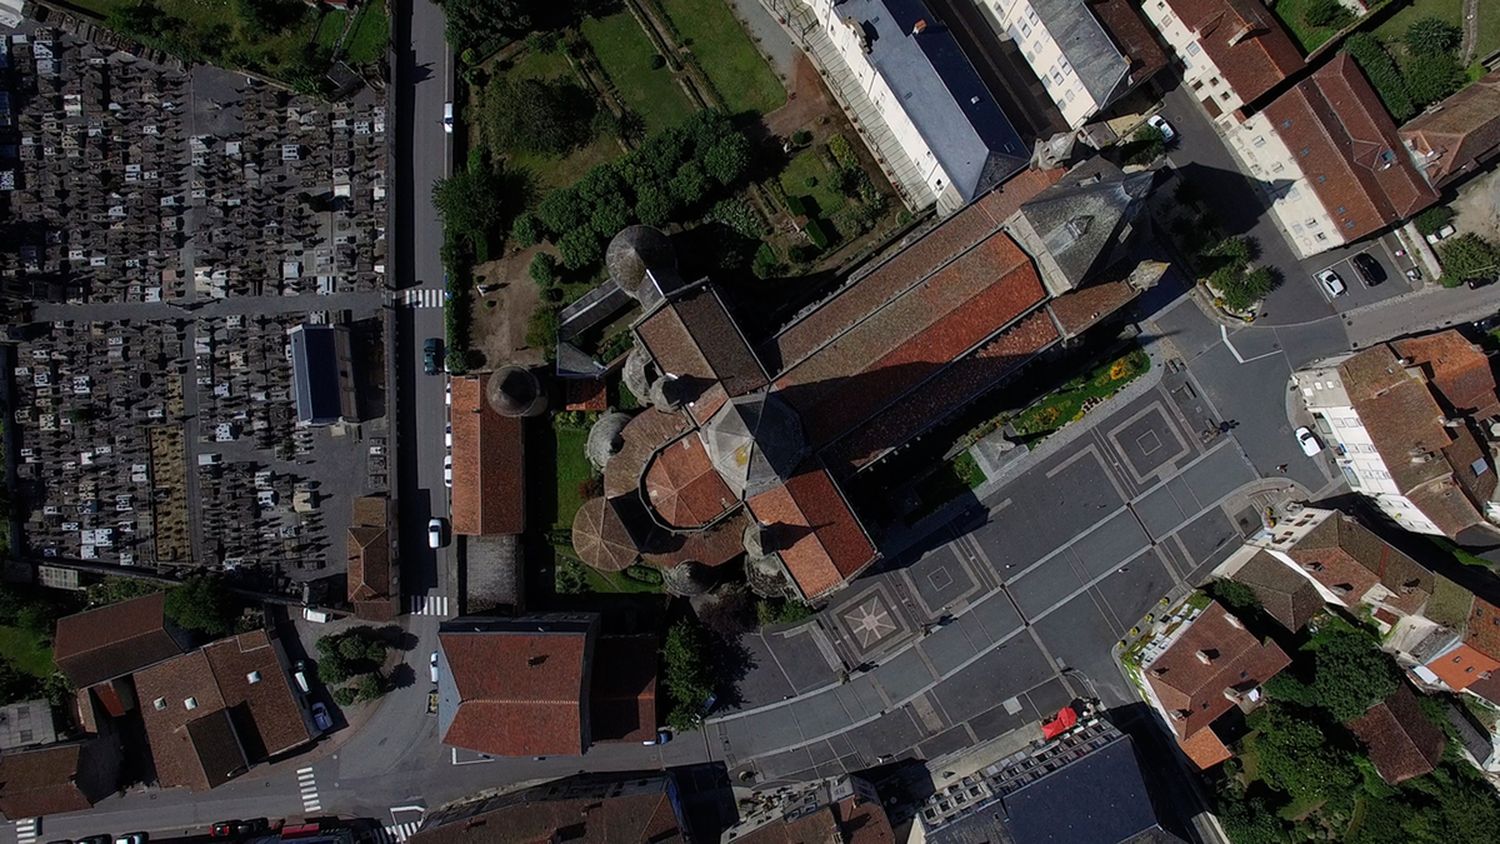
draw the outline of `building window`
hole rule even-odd
[[[1307,157],[1310,153],[1310,147],[1304,146],[1299,152],[1300,157]]]
[[[1195,91],[1199,91],[1203,86],[1202,80],[1196,80],[1191,83],[1191,88]]]
[[[1318,183],[1326,183],[1326,175],[1320,174],[1317,177]]]
[[[1327,237],[1325,233],[1320,232],[1316,234],[1316,239],[1321,242],[1322,241],[1326,241]]]
[[[1197,55],[1202,51],[1199,45],[1195,40],[1194,42],[1190,42],[1186,49],[1189,55]]]
[[[1347,230],[1352,230],[1355,226],[1355,221],[1349,220],[1344,223],[1344,228]]]
[[[1341,216],[1346,213],[1346,207],[1341,205],[1337,209],[1337,213]]]
[[[1019,24],[1019,29],[1022,38],[1028,37],[1031,33],[1031,25],[1023,19]]]
[[[1230,93],[1226,91],[1220,94],[1220,99],[1223,101],[1229,101],[1231,97]]]

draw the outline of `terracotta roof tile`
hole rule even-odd
[[[1423,336],[1391,341],[1395,352],[1423,370],[1429,379],[1429,383],[1458,415],[1484,417],[1494,415],[1500,406],[1496,393],[1496,381],[1489,357],[1454,329]]]
[[[524,453],[524,424],[521,418],[504,416],[494,411],[485,397],[488,376],[452,378],[452,402],[449,416],[453,431],[453,478],[450,504],[452,531],[462,535],[521,534],[525,526]]]
[[[1451,650],[1428,661],[1425,666],[1455,692],[1462,691],[1474,683],[1488,676],[1492,676],[1500,667],[1500,661],[1493,658],[1464,643]]]
[[[1025,170],[947,219],[865,275],[856,278],[769,341],[762,352],[772,369],[787,369],[813,354],[816,350],[933,273],[961,253],[997,233],[1001,223],[1025,203],[1062,178],[1066,170],[1061,168],[1047,171]]]
[[[1008,377],[1060,339],[1056,327],[1045,311],[1037,311],[1027,316],[976,352],[953,363],[933,379],[917,388],[904,400],[876,415],[862,427],[837,442],[823,453],[823,459],[840,475],[859,471],[944,419]]]
[[[876,551],[828,472],[810,464],[781,486],[751,498],[746,504],[758,522],[770,530],[766,549],[777,551],[805,598],[814,600],[836,589],[876,559]]]
[[[1210,727],[1198,730],[1185,739],[1179,739],[1179,745],[1187,757],[1195,763],[1200,770],[1208,770],[1234,756]]]
[[[701,439],[690,432],[663,446],[647,468],[644,480],[647,497],[653,509],[671,528],[691,528],[709,524],[738,502],[710,461]]]
[[[1441,102],[1440,108],[1423,112],[1399,129],[1401,137],[1421,156],[1430,156],[1425,167],[1425,175],[1432,184],[1441,186],[1447,181],[1470,170],[1477,163],[1485,160],[1500,149],[1500,71],[1493,71],[1478,81],[1464,88]]]
[[[1088,286],[1069,292],[1050,301],[1047,305],[1065,336],[1075,337],[1112,315],[1134,299],[1140,293],[1127,281],[1120,280]]]
[[[662,568],[670,568],[684,562],[695,562],[710,567],[722,565],[744,554],[743,536],[749,521],[743,508],[739,508],[707,529],[685,534],[671,534],[665,531],[656,531],[644,542],[640,552],[647,562]]]
[[[648,634],[625,636],[601,636],[597,641],[590,697],[590,726],[593,741],[639,741],[654,738],[657,724],[656,703],[658,637]]]
[[[204,770],[188,730],[189,723],[205,715],[224,711],[225,705],[205,654],[198,650],[136,672],[134,676],[139,707],[145,726],[157,779],[163,787],[187,787],[195,791],[206,790],[222,782],[224,771],[216,769],[213,779]]]
[[[1358,240],[1386,226],[1408,218],[1437,201],[1437,195],[1413,167],[1397,135],[1395,126],[1363,74],[1349,55],[1341,53],[1318,71],[1265,107],[1265,114],[1294,156],[1318,198],[1346,241]]]
[[[583,503],[575,514],[571,529],[571,541],[574,551],[586,564],[603,571],[620,571],[635,563],[640,555],[637,543],[621,515],[618,504],[621,500],[638,494],[633,492],[618,498],[597,497]]]
[[[1272,641],[1260,642],[1216,602],[1212,602],[1166,651],[1145,668],[1146,679],[1169,714],[1169,724],[1181,740],[1208,726],[1235,705],[1225,691],[1247,691],[1263,684],[1290,663],[1290,658]]]
[[[1129,75],[1129,85],[1133,87],[1139,85],[1166,66],[1168,59],[1149,23],[1145,21],[1137,7],[1126,0],[1091,0],[1088,6],[1130,62]]]
[[[53,650],[55,662],[76,688],[84,687],[123,675],[181,653],[182,648],[167,630],[163,614],[165,593],[159,592],[63,617],[57,621]]]
[[[1353,607],[1377,584],[1383,585],[1391,594],[1385,602],[1407,614],[1418,612],[1430,597],[1435,587],[1434,574],[1353,519],[1337,513],[1312,529],[1286,553],[1314,580],[1340,596],[1346,596],[1345,606]]]
[[[389,532],[383,528],[356,526],[348,528],[346,539],[347,551],[347,597],[350,602],[370,601],[389,594],[390,578]]]
[[[1392,785],[1431,772],[1441,759],[1447,742],[1444,732],[1424,714],[1410,688],[1403,682],[1389,698],[1374,705],[1365,714],[1349,723],[1350,728],[1366,747],[1371,761],[1384,781]]]
[[[1500,661],[1500,608],[1476,596],[1473,602],[1465,631],[1464,642],[1482,653]]]
[[[565,407],[566,411],[603,411],[608,409],[608,401],[605,381],[601,378],[570,378],[564,380],[566,396]]]
[[[586,718],[588,672],[594,644],[593,628],[588,631],[529,632],[439,632],[445,667],[451,674],[459,702],[442,740],[449,745],[502,756],[580,755],[591,741]]]
[[[677,377],[677,385],[687,393],[680,397],[700,424],[707,421],[722,403],[724,396],[711,396],[715,385],[729,397],[742,395],[763,387],[768,380],[764,369],[713,287],[704,285],[668,302],[637,324],[634,330],[661,371]]]
[[[1288,630],[1294,632],[1300,631],[1323,607],[1322,599],[1313,583],[1264,551],[1259,551],[1235,573],[1232,579],[1249,587],[1256,595],[1264,610]]]
[[[642,477],[650,460],[660,446],[689,430],[690,426],[682,414],[674,413],[648,408],[631,418],[620,432],[621,448],[609,459],[604,472],[604,491],[607,496],[614,497],[635,492],[640,489]]]
[[[1248,105],[1305,64],[1302,56],[1281,24],[1267,8],[1254,0],[1167,0],[1168,4],[1188,28],[1197,34],[1201,47],[1228,83]]]
[[[89,810],[93,803],[74,781],[79,772],[82,744],[70,743],[23,751],[8,751],[0,756],[0,810],[6,818],[13,820]]]
[[[219,640],[203,647],[225,705],[233,714],[237,733],[251,762],[278,755],[311,742],[315,737],[302,713],[298,694],[269,637],[262,631],[254,631]],[[259,675],[259,680],[252,683],[248,678],[252,672]]]
[[[777,379],[776,387],[801,417],[808,441],[815,449],[863,421],[885,405],[1047,298],[1046,293],[1028,257],[1007,235],[997,234],[892,300]]]

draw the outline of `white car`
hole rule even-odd
[[[452,133],[454,124],[453,109],[453,102],[447,102],[444,106],[443,121],[443,126],[446,133]]]
[[[1315,434],[1308,427],[1298,427],[1294,432],[1299,445],[1306,456],[1311,457],[1315,456],[1321,452],[1323,447]]]
[[[430,549],[437,549],[443,547],[446,543],[446,527],[442,518],[433,518],[429,520],[428,529],[428,541]]]
[[[453,464],[451,454],[447,454],[444,459],[444,480],[445,486],[451,489],[453,482]]]
[[[430,669],[430,678],[432,683],[437,683],[439,675],[439,661],[438,651],[431,652],[429,663]]]
[[[1345,284],[1337,274],[1330,269],[1317,273],[1316,278],[1327,294],[1331,299],[1345,293],[1347,289]]]
[[[325,732],[332,728],[332,720],[325,705],[318,701],[311,706],[311,712],[315,725],[320,732]]]
[[[1146,121],[1147,125],[1157,129],[1161,132],[1164,141],[1169,143],[1174,140],[1176,134],[1175,130],[1167,120],[1162,115],[1158,114],[1153,116]]]
[[[445,426],[445,448],[452,449],[452,431],[451,422]]]
[[[452,403],[451,381],[445,385],[445,404],[450,407]]]

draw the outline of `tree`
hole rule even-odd
[[[543,235],[541,224],[536,215],[530,212],[524,212],[518,215],[512,225],[511,235],[521,247],[528,248],[539,242]]]
[[[597,235],[591,228],[576,228],[566,232],[558,241],[557,244],[564,266],[571,270],[577,270],[596,264],[603,256],[603,248]]]
[[[639,192],[635,207],[636,217],[644,224],[660,227],[671,221],[673,214],[677,209],[677,205],[672,196],[665,190],[655,185],[650,185]]]
[[[1234,844],[1282,844],[1286,839],[1286,827],[1262,795],[1233,790],[1220,792],[1217,810],[1217,816]]]
[[[1457,237],[1451,238],[1440,245],[1438,251],[1444,272],[1441,281],[1446,286],[1453,287],[1471,279],[1487,278],[1496,275],[1500,264],[1500,252],[1492,243],[1473,233],[1467,233]]]
[[[1260,267],[1252,270],[1230,273],[1226,277],[1216,279],[1216,286],[1220,287],[1225,306],[1235,311],[1245,311],[1264,298],[1277,284],[1277,277],[1269,268]]]
[[[1318,800],[1349,792],[1360,780],[1360,775],[1349,753],[1328,739],[1322,726],[1283,704],[1272,702],[1251,714],[1250,723],[1258,732],[1255,742],[1260,777],[1268,784],[1284,792],[1296,800]]]
[[[1148,125],[1142,127],[1133,135],[1130,143],[1125,146],[1125,163],[1132,165],[1147,165],[1164,153],[1166,140],[1165,135],[1158,127]]]
[[[1408,26],[1404,38],[1407,48],[1412,55],[1453,54],[1461,44],[1462,32],[1458,27],[1449,22],[1433,16],[1428,16],[1417,20]]]
[[[1311,682],[1285,671],[1267,683],[1266,690],[1271,697],[1325,710],[1336,720],[1342,723],[1359,717],[1372,705],[1394,692],[1401,679],[1389,657],[1379,650],[1379,643],[1366,631],[1345,624],[1322,629],[1304,648],[1313,652]]]
[[[436,182],[433,188],[433,201],[447,231],[470,240],[471,244],[477,239],[485,237],[498,226],[502,211],[500,197],[502,190],[498,177],[487,167],[478,171],[462,170]]]
[[[701,710],[713,692],[713,684],[706,657],[704,637],[696,622],[686,618],[678,621],[669,628],[662,651],[664,670],[663,684],[671,706],[666,722],[674,729],[680,731],[693,729],[701,721]]]
[[[1366,32],[1355,32],[1345,40],[1343,50],[1354,58],[1366,75],[1387,109],[1398,123],[1403,122],[1413,116],[1417,110],[1412,101],[1405,79],[1399,71],[1390,55],[1378,39]]]
[[[533,281],[545,295],[558,281],[557,263],[555,258],[549,253],[539,252],[533,258],[529,266],[529,275]]]
[[[1417,215],[1413,221],[1419,233],[1425,236],[1435,233],[1454,218],[1455,213],[1450,207],[1440,205],[1428,208]]]
[[[1308,26],[1324,28],[1341,29],[1353,21],[1355,17],[1351,11],[1336,0],[1311,0],[1303,14],[1303,20]]]
[[[571,188],[564,188],[553,191],[543,198],[536,211],[537,218],[548,233],[555,238],[584,226],[587,211],[576,191]]]
[[[1261,608],[1261,603],[1251,588],[1239,582],[1226,578],[1215,578],[1203,587],[1214,599],[1238,616],[1252,613]]]
[[[530,28],[532,21],[528,3],[523,0],[438,0],[446,19],[446,36],[449,43],[458,51],[480,45],[490,38],[506,34],[523,32]]]
[[[299,0],[235,0],[234,5],[235,13],[249,34],[259,39],[278,34],[299,23],[308,11],[307,5]]]
[[[164,607],[166,617],[182,628],[199,632],[214,637],[224,636],[233,631],[234,620],[238,613],[235,601],[222,578],[216,575],[197,575],[186,580],[182,585],[172,588],[167,594]]]
[[[594,137],[593,120],[598,104],[589,92],[575,83],[563,80],[526,79],[511,81],[502,77],[491,83],[484,96],[481,117],[490,144],[494,149],[556,155],[561,155],[587,143]]]
[[[690,207],[702,202],[711,190],[710,183],[702,165],[695,161],[685,162],[670,182],[671,193],[677,205]]]
[[[348,707],[357,702],[357,695],[355,689],[351,687],[341,687],[333,690],[332,695],[334,702],[341,707]]]
[[[1445,98],[1463,87],[1466,79],[1464,70],[1453,53],[1422,53],[1414,56],[1405,64],[1404,71],[1408,90],[1415,106],[1421,108]]]
[[[729,187],[740,181],[748,171],[751,161],[750,141],[738,132],[722,138],[704,153],[701,158],[705,172],[724,186]]]
[[[366,702],[374,700],[383,695],[388,689],[388,685],[384,676],[378,670],[360,676],[355,684],[355,698],[357,702]]]

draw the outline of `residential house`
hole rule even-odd
[[[1434,188],[1441,190],[1482,167],[1500,151],[1500,70],[1496,70],[1426,110],[1401,127],[1399,134],[1419,171]]]
[[[993,13],[1000,27],[1017,46],[1072,130],[1078,129],[1166,65],[1166,58],[1136,8],[1124,0],[985,0],[981,5]]]
[[[1244,565],[1234,572],[1232,579],[1250,588],[1260,603],[1263,610],[1289,631],[1298,632],[1324,607],[1324,600],[1313,581],[1264,551],[1256,551]]]
[[[358,618],[381,622],[392,621],[399,612],[399,566],[392,566],[393,538],[389,529],[390,519],[388,499],[383,496],[365,496],[354,500],[346,538],[347,556],[346,575],[347,599]]]
[[[524,428],[521,414],[501,413],[490,398],[492,392],[503,395],[491,381],[505,378],[524,379],[528,374],[493,373],[451,379],[452,399],[450,415],[453,436],[452,457],[451,525],[454,532],[463,535],[520,535],[525,529],[524,458]]]
[[[89,810],[98,801],[114,793],[119,787],[122,753],[119,743],[113,737],[95,736],[89,738],[26,748],[7,749],[0,753],[0,812],[6,819],[15,820]]]
[[[468,802],[449,805],[426,814],[418,831],[406,839],[413,844],[486,844],[499,840],[533,842],[547,841],[680,842],[692,841],[676,782],[671,774],[658,771],[581,774],[519,791]]]
[[[1175,639],[1151,663],[1142,666],[1149,694],[1188,756],[1205,770],[1229,757],[1227,749],[1212,728],[1213,723],[1233,709],[1249,710],[1262,699],[1261,686],[1291,663],[1289,658],[1272,640],[1261,641],[1246,629],[1241,621],[1216,602],[1212,602],[1175,634]]]
[[[133,705],[132,694],[119,680],[142,668],[187,651],[191,638],[167,621],[164,616],[165,592],[155,592],[60,618],[56,625],[53,649],[54,661],[75,689],[92,694],[110,715],[120,717]]]
[[[941,215],[953,212],[1025,167],[1032,153],[941,21],[919,0],[803,0],[813,13],[820,29],[832,44],[841,68],[834,73],[853,78],[830,87],[834,94],[848,100],[844,87],[854,88],[871,103],[893,138],[898,150],[871,149],[876,158],[909,160],[924,187],[923,194],[905,197],[909,205],[919,208],[936,204]],[[877,133],[861,132],[861,138],[873,142]]]
[[[1367,754],[1382,779],[1390,785],[1397,785],[1409,779],[1431,772],[1440,761],[1447,746],[1447,738],[1442,729],[1427,717],[1410,687],[1403,682],[1391,695],[1373,705],[1363,714],[1349,723],[1349,728],[1366,748]]]
[[[1301,256],[1306,257],[1364,238],[1407,219],[1437,201],[1437,195],[1405,153],[1395,125],[1365,75],[1350,56],[1340,53],[1311,75],[1229,130],[1228,140],[1248,173],[1272,200],[1271,209]]]
[[[1267,6],[1257,0],[1143,0],[1142,11],[1160,33],[1181,66],[1183,81],[1223,132],[1233,128],[1243,116],[1242,112],[1303,66],[1304,61],[1293,40]]]
[[[1452,331],[1433,336],[1395,341],[1321,361],[1292,374],[1319,432],[1334,451],[1335,461],[1353,490],[1369,499],[1384,514],[1407,531],[1447,537],[1462,544],[1492,544],[1500,539],[1500,528],[1490,520],[1500,515],[1491,503],[1496,491],[1496,476],[1489,451],[1471,427],[1483,420],[1460,414],[1472,407],[1483,413],[1494,413],[1494,379],[1484,354]]]

